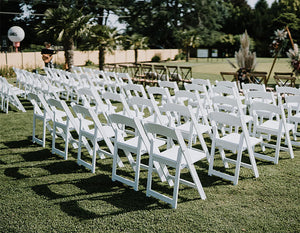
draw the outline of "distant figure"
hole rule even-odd
[[[44,43],[45,47],[46,48],[43,48],[41,52],[43,61],[44,61],[45,65],[45,67],[53,68],[52,60],[53,56],[53,54],[56,54],[56,50],[55,52],[54,49],[51,48],[51,43],[47,42]]]

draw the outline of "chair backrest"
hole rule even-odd
[[[246,100],[250,102],[246,104],[251,104],[256,101],[275,104],[276,106],[276,100],[273,92],[259,91],[252,91],[245,93]]]
[[[285,95],[283,96],[290,95],[299,95],[300,97],[300,90],[299,88],[284,86],[280,86],[276,85],[276,91],[278,96],[280,96]]]
[[[265,85],[264,84],[248,83],[242,83],[242,88],[244,93],[250,91],[266,91]]]
[[[269,104],[269,103],[254,101],[251,105],[250,111],[251,110],[253,117],[254,115],[254,120],[256,120],[256,117],[265,118],[270,119],[270,117],[265,113],[269,113],[272,114],[276,116],[276,119],[282,119],[282,120],[286,125],[286,119],[284,111],[282,105]]]
[[[111,154],[113,154],[113,146],[111,141],[109,138],[105,129],[106,126],[102,124],[102,123],[93,109],[80,105],[73,105],[72,108],[80,121],[80,130],[90,132],[91,125],[90,122],[91,120],[94,124],[94,139],[99,138],[101,137],[105,142]],[[86,123],[89,122],[88,124]]]
[[[106,92],[102,94],[102,97],[105,101],[108,107],[107,112],[108,115],[114,113],[121,112],[127,116],[131,116],[133,117],[132,111],[131,111],[125,98],[122,94],[123,93],[118,93]],[[117,110],[121,108],[121,110],[119,111],[117,111]]]
[[[213,96],[218,95],[224,95],[228,96],[232,95],[236,97],[238,96],[238,90],[235,83],[226,81],[220,81],[222,82],[218,82],[217,85],[212,87],[212,90]],[[226,85],[229,84],[230,82],[230,85]],[[221,83],[223,84],[220,84]]]
[[[127,130],[125,133],[125,128],[127,129],[131,128],[134,132],[131,133],[140,139],[143,144],[145,145],[147,150],[150,151],[150,142],[141,122],[138,118],[134,117],[134,118],[129,117],[119,114],[109,114],[110,123],[111,122],[116,134],[117,132],[119,136],[120,137],[125,140],[124,134],[125,136],[128,132]]]
[[[170,89],[168,90],[173,92],[173,95],[177,90],[178,92],[179,88],[177,84],[177,82],[173,81],[163,81],[159,80],[158,83],[158,84],[160,87],[164,87]]]
[[[186,146],[183,138],[179,130],[166,126],[158,124],[152,123],[145,123],[144,126],[146,132],[150,140],[151,147],[150,148],[150,157],[152,153],[159,155],[161,153],[160,148],[154,146],[154,138],[158,136],[161,136],[165,138],[170,142],[170,146],[174,146],[176,145],[174,141],[176,141],[180,144],[181,148],[181,151],[186,151]],[[179,156],[177,156],[177,161],[179,164],[181,163],[182,153],[179,153]]]
[[[224,112],[210,112],[208,116],[209,119],[211,123],[213,130],[213,140],[217,140],[224,132],[222,129],[225,127],[231,128],[235,128],[234,133],[235,134],[240,133],[238,134],[242,134],[246,141],[248,148],[251,148],[249,132],[244,119],[243,115],[239,116]]]
[[[127,84],[122,87],[125,93],[127,98],[131,98],[133,96],[140,96],[147,99],[148,97],[143,85],[139,84]]]
[[[53,113],[48,104],[46,100],[43,96],[44,95],[40,94],[29,93],[28,96],[28,98],[34,106],[34,110],[38,115],[42,115],[47,114],[52,120],[53,118]],[[42,106],[43,110],[39,107]]]
[[[123,81],[127,81],[129,85],[130,84],[133,84],[133,82],[129,74],[130,73],[117,73],[117,77],[118,79],[122,79]]]
[[[152,100],[157,101],[157,99],[156,97],[160,96],[161,102],[162,103],[157,105],[161,106],[165,103],[171,103],[172,101],[171,96],[168,89],[167,88],[159,87],[147,87],[147,92],[149,96],[149,98],[154,99]]]
[[[239,114],[243,114],[243,110],[241,101],[239,99],[233,98],[229,98],[225,96],[216,96],[212,97],[212,104],[214,111],[219,112],[226,112]]]
[[[211,83],[209,79],[196,79],[192,78],[192,84],[203,85],[205,86],[210,97],[212,94],[212,87]]]
[[[193,83],[189,84],[190,83],[184,83],[185,90],[194,92],[198,92],[200,97],[203,101],[205,106],[210,106],[211,98],[211,93],[209,94],[208,90],[205,85],[201,84],[197,84]],[[212,91],[210,88],[210,92]]]

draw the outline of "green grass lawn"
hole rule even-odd
[[[146,191],[147,171],[141,171],[140,188],[137,192],[123,184],[111,180],[112,159],[98,160],[95,174],[91,174],[88,170],[76,164],[77,150],[71,148],[67,162],[57,155],[51,155],[51,139],[48,133],[45,149],[31,142],[32,126],[32,106],[28,101],[22,100],[27,112],[23,114],[12,107],[8,114],[0,113],[0,208],[0,232],[300,232],[300,154],[299,147],[294,147],[295,158],[291,160],[286,152],[281,152],[278,166],[258,159],[259,178],[253,178],[253,174],[250,170],[242,168],[238,185],[234,186],[230,183],[219,178],[208,176],[208,165],[206,161],[196,163],[197,171],[207,196],[207,200],[201,200],[196,190],[185,186],[180,186],[178,206],[177,210],[171,209],[169,205],[150,197],[146,197]],[[201,77],[205,75],[218,75],[216,66],[231,69],[224,61],[219,60],[210,65],[206,61],[196,66],[193,72]],[[267,70],[271,62],[263,63],[264,58],[258,63]],[[285,62],[280,61],[279,65],[285,66]],[[160,190],[167,190],[164,186]]]

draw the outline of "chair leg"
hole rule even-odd
[[[179,162],[176,166],[176,169],[174,182],[173,195],[172,201],[171,205],[172,203],[172,208],[176,209],[177,207],[178,195],[180,179],[180,164]]]
[[[152,180],[153,164],[153,160],[152,156],[149,157],[149,161],[148,174],[147,181],[146,196],[150,197],[151,195]]]
[[[274,160],[274,164],[278,164],[279,159],[279,155],[281,144],[281,133],[280,131],[277,135],[276,147]]]
[[[233,181],[233,185],[237,185],[238,183],[239,176],[241,164],[242,152],[243,154],[242,149],[243,148],[239,148],[238,150],[236,164],[234,177]]]
[[[193,164],[189,165],[189,167],[190,173],[193,179],[194,183],[196,186],[198,192],[201,198],[201,199],[205,200],[206,199],[206,195],[204,191],[203,187],[198,176],[195,168]]]

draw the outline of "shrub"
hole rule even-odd
[[[16,77],[16,75],[12,67],[2,66],[4,67],[0,67],[0,76],[7,78],[11,78]]]
[[[162,58],[158,55],[156,55],[152,57],[151,61],[154,62],[159,62],[161,59]]]
[[[185,59],[185,55],[182,53],[180,53],[176,55],[174,59],[175,60],[184,60]]]
[[[91,61],[91,60],[88,60],[85,62],[85,66],[91,66],[95,64]]]

